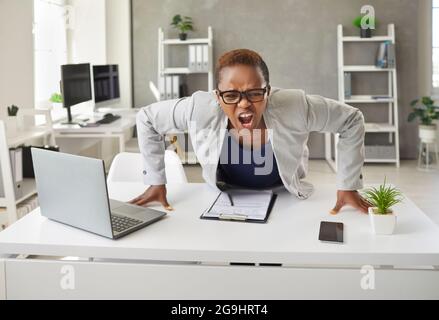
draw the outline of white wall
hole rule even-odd
[[[107,41],[106,45],[107,63],[110,64],[119,64],[120,89],[121,97],[119,107],[128,108],[132,107],[132,87],[131,64],[131,9],[130,0],[106,0],[106,27]]]
[[[34,108],[34,67],[32,26],[33,20],[33,0],[0,0],[0,95],[0,118],[6,117],[6,106],[14,104],[22,108]]]
[[[419,15],[418,19],[419,23],[418,30],[418,55],[419,71],[418,78],[419,96],[430,96],[432,93],[432,26],[432,0],[419,0]]]

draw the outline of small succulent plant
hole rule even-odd
[[[386,184],[386,177],[384,183],[377,188],[371,188],[367,189],[363,192],[363,196],[375,207],[377,208],[376,214],[385,215],[391,213],[391,207],[403,201],[403,195],[399,190],[392,186]]]
[[[17,116],[17,114],[19,109],[16,105],[12,105],[8,107],[7,108],[8,112],[8,116]]]

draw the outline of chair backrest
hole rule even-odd
[[[107,179],[108,183],[115,182],[143,182],[143,174],[142,155],[139,153],[130,153],[124,152],[116,155],[111,165]],[[165,170],[167,182],[171,184],[176,183],[187,183],[187,180],[181,160],[175,152],[166,149],[165,156]]]

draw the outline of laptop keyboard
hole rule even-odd
[[[117,232],[122,232],[128,229],[138,225],[142,223],[142,221],[124,216],[113,214],[111,216],[112,226],[113,230]]]

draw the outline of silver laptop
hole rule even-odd
[[[41,214],[50,219],[112,239],[119,238],[159,220],[166,215],[166,213],[109,199],[106,182],[106,177],[103,160],[94,159],[51,151],[35,148],[31,148]]]

